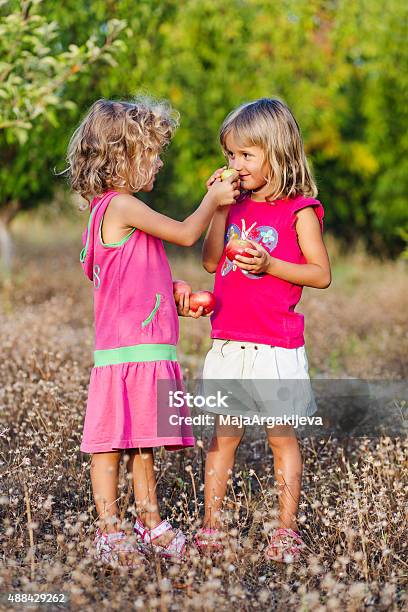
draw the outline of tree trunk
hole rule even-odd
[[[0,274],[6,278],[10,278],[11,274],[13,255],[13,243],[10,231],[10,225],[22,206],[19,201],[13,201],[0,209]]]

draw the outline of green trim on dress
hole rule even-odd
[[[148,362],[165,360],[170,361],[177,361],[176,345],[168,344],[141,344],[137,345],[108,349],[98,350],[94,351],[94,363],[95,367],[125,363],[138,362]]]
[[[124,237],[121,241],[113,243],[104,243],[102,236],[102,225],[106,210],[101,219],[99,227],[99,236],[100,242],[103,247],[118,247],[122,246],[125,242],[127,242],[136,229],[137,228],[132,228],[132,229],[129,234]]]
[[[80,254],[80,262],[83,263],[86,257],[86,255],[89,243],[91,222],[93,217],[93,216],[98,208],[98,206],[95,206],[91,213],[90,213],[87,230],[87,234],[86,243]]]
[[[160,305],[161,299],[161,295],[157,293],[156,296],[156,302],[154,307],[152,311],[148,317],[141,323],[142,328],[146,327],[151,321],[152,320]]]

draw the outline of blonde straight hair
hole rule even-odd
[[[266,179],[269,186],[269,190],[266,199],[271,201],[279,199],[292,198],[301,195],[315,197],[317,193],[317,188],[307,161],[299,126],[288,106],[278,99],[268,98],[262,98],[255,101],[241,105],[227,116],[220,129],[220,143],[228,160],[225,142],[226,135],[232,131],[235,139],[243,146],[258,146],[262,148],[268,165],[269,171]]]

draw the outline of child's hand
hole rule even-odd
[[[212,312],[207,315],[203,315],[203,308],[204,307],[200,306],[197,311],[191,310],[189,306],[189,295],[186,293],[180,294],[177,304],[177,310],[179,315],[186,317],[199,318],[202,316],[211,316]]]
[[[265,248],[261,245],[252,240],[247,239],[254,248],[246,248],[244,251],[254,256],[252,257],[254,258],[244,257],[240,255],[236,255],[234,262],[240,269],[245,270],[251,273],[256,274],[266,273],[267,272],[272,260],[271,256]]]
[[[207,181],[206,183],[207,191],[208,191],[214,182],[218,179],[220,179],[222,173],[227,167],[228,166],[223,166],[223,167],[216,170]]]
[[[234,176],[231,176],[222,181],[220,178],[215,178],[211,186],[209,187],[208,192],[210,194],[215,198],[219,206],[225,206],[230,205],[235,203],[235,199],[239,197],[240,193],[240,188],[239,190],[240,183],[239,178],[235,178]]]

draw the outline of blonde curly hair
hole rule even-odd
[[[117,101],[102,99],[96,101],[70,139],[67,154],[68,167],[65,171],[68,175],[72,188],[88,201],[110,189],[123,188],[136,192],[151,182],[157,169],[157,158],[171,140],[179,123],[179,115],[167,102],[155,100],[148,96],[138,96],[132,101]]]
[[[266,179],[269,186],[267,199],[272,201],[283,198],[290,198],[300,195],[316,197],[318,191],[308,164],[298,123],[287,105],[278,99],[270,98],[262,98],[255,101],[241,105],[227,116],[222,125],[219,134],[221,146],[228,161],[228,156],[225,141],[227,135],[232,131],[237,140],[245,146],[257,146],[262,147],[269,171]]]

